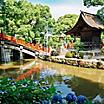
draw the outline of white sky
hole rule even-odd
[[[61,16],[64,16],[66,14],[80,14],[80,10],[94,14],[96,14],[97,10],[101,8],[102,7],[92,7],[86,8],[88,7],[83,6],[83,0],[27,0],[29,1],[36,4],[48,5],[50,8],[51,13],[53,17],[53,18],[57,19]]]
[[[83,7],[78,7],[78,6],[75,6],[75,7],[72,6],[72,7],[71,6],[69,7],[68,5],[57,5],[57,6],[50,6],[50,11],[51,11],[52,15],[55,19],[58,19],[58,17],[65,15],[65,14],[80,14],[80,10],[85,11],[85,12],[89,12],[89,13],[96,14],[97,11],[99,9],[95,7],[86,8],[84,5]],[[100,8],[100,7],[99,8]]]

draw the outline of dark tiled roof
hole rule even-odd
[[[104,25],[101,21],[97,15],[91,14],[86,12],[82,12],[81,10],[81,13],[82,17],[87,24],[92,27],[94,27],[100,29],[104,29]]]
[[[85,25],[86,28],[86,26],[90,28],[91,27],[92,28],[104,30],[104,26],[103,22],[101,22],[100,18],[96,15],[85,12],[81,11],[79,18],[77,22],[73,28],[65,33],[66,34],[77,33],[78,31],[82,31],[82,29]]]

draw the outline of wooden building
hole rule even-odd
[[[101,32],[104,31],[104,25],[101,21],[97,15],[92,14],[85,12],[81,11],[79,18],[77,22],[73,28],[67,32],[66,33],[67,35],[74,34],[76,36],[80,37],[81,41],[82,42],[84,43],[84,47],[87,49],[91,49],[91,50],[93,49],[100,48],[101,44]]]

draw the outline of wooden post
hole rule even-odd
[[[10,54],[11,54],[11,50],[8,48],[6,48],[8,47],[3,44],[2,45],[1,50],[1,62],[5,62],[6,63],[11,61]]]
[[[23,56],[22,49],[23,51],[23,46],[20,46],[20,60],[23,60]]]

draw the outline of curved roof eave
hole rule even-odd
[[[84,20],[86,23],[87,24],[91,27],[99,29],[103,29],[102,30],[104,29],[104,25],[103,24],[97,16],[97,15],[92,14],[84,12],[80,13],[83,15],[81,15]]]
[[[76,27],[78,24],[81,17],[81,14],[80,14],[78,19],[76,23],[72,28],[73,29],[71,29],[67,32],[64,34],[73,33],[73,31]]]
[[[85,23],[89,26],[93,28],[104,30],[104,25],[103,24],[97,16],[97,15],[92,14],[85,12],[81,11],[79,18],[77,21],[77,22],[72,29],[65,33],[66,34],[70,34],[76,32],[77,32],[79,23],[81,18],[82,19],[83,19]],[[75,31],[75,29],[76,29],[76,30]]]

